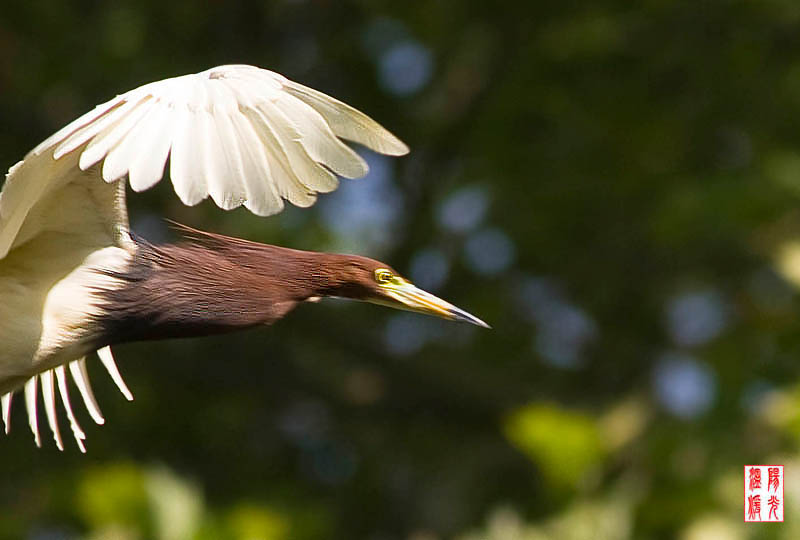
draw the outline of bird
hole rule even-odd
[[[403,142],[365,114],[336,99],[266,69],[247,65],[224,65],[201,72],[153,82],[124,93],[84,114],[40,143],[9,170],[0,193],[0,403],[5,434],[10,433],[12,397],[21,393],[36,446],[42,447],[38,422],[39,390],[56,447],[64,449],[59,423],[58,396],[79,451],[86,452],[85,437],[69,398],[70,377],[91,417],[98,424],[105,423],[89,382],[85,358],[95,353],[126,400],[134,399],[112,356],[111,347],[130,342],[211,335],[275,323],[301,304],[330,296],[363,301],[488,327],[484,321],[419,288],[387,264],[364,256],[313,252],[254,242],[176,225],[183,239],[175,244],[153,244],[130,231],[126,205],[127,187],[136,193],[152,188],[168,173],[176,196],[190,207],[209,197],[224,211],[242,206],[260,217],[279,213],[286,202],[308,208],[320,195],[337,189],[338,177],[357,178],[367,174],[367,162],[344,141],[360,144],[378,153],[400,157],[409,151]]]

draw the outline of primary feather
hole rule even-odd
[[[314,204],[317,194],[334,190],[339,183],[335,175],[351,178],[363,176],[368,170],[365,161],[339,139],[348,139],[385,154],[400,155],[409,151],[402,142],[366,115],[335,99],[266,70],[246,65],[232,65],[143,85],[94,108],[45,140],[9,170],[0,197],[0,332],[0,400],[5,431],[9,430],[12,395],[23,386],[29,423],[37,445],[41,443],[37,415],[38,389],[41,385],[48,423],[58,447],[62,448],[55,397],[60,396],[75,440],[82,452],[85,437],[69,402],[66,365],[92,418],[99,424],[104,421],[89,385],[84,356],[95,350],[122,394],[132,399],[108,348],[98,344],[93,322],[104,314],[93,298],[93,291],[119,286],[113,277],[130,265],[138,247],[129,237],[125,195],[126,179],[135,192],[151,188],[162,179],[167,165],[176,195],[189,206],[209,197],[223,210],[243,205],[258,216],[280,213],[286,200],[300,207]]]

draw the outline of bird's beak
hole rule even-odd
[[[486,328],[491,328],[488,324],[471,314],[419,288],[402,278],[394,277],[391,282],[381,286],[386,297],[369,301],[399,309],[407,310],[440,317],[451,320],[466,322]]]

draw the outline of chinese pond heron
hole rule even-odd
[[[41,446],[37,415],[39,386],[48,422],[58,448],[63,449],[57,414],[58,395],[79,449],[85,451],[84,436],[69,401],[69,378],[75,383],[93,420],[104,423],[87,378],[85,357],[95,351],[126,399],[133,399],[115,364],[110,346],[126,342],[223,333],[277,321],[302,302],[328,296],[356,299],[485,326],[481,320],[412,285],[388,265],[365,257],[311,252],[266,245],[184,228],[185,242],[175,245],[153,245],[130,234],[125,200],[126,182],[137,192],[151,188],[162,178],[166,165],[176,194],[185,205],[195,205],[209,196],[223,210],[243,206],[261,217],[281,212],[285,200],[302,208],[314,204],[317,194],[335,190],[338,176],[354,178],[367,174],[366,162],[341,140],[353,141],[382,154],[403,155],[409,150],[399,139],[361,112],[329,96],[262,69],[235,64],[149,84],[123,94],[85,114],[42,142],[9,170],[0,197],[0,398],[5,432],[9,431],[12,396],[22,392],[34,441]]]

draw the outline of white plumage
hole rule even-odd
[[[6,433],[10,427],[10,411],[13,393],[23,387],[29,421],[37,446],[40,442],[37,412],[40,385],[46,416],[58,448],[63,448],[57,417],[56,396],[60,396],[75,441],[83,452],[85,437],[69,402],[67,367],[94,422],[104,422],[89,385],[84,356],[92,352],[92,319],[103,315],[90,296],[97,287],[114,287],[114,278],[107,270],[124,269],[132,259],[137,246],[129,239],[125,195],[125,178],[135,192],[151,188],[163,177],[167,162],[174,190],[182,202],[191,206],[210,196],[221,209],[231,209],[242,205],[259,216],[280,213],[286,200],[302,208],[315,202],[317,193],[333,191],[338,185],[336,175],[354,179],[367,173],[367,163],[339,139],[354,141],[384,154],[401,155],[409,150],[400,140],[362,113],[341,102],[269,71],[246,65],[231,65],[144,85],[94,108],[41,143],[9,170],[0,197],[0,404]],[[125,397],[132,399],[107,346],[96,353]]]

